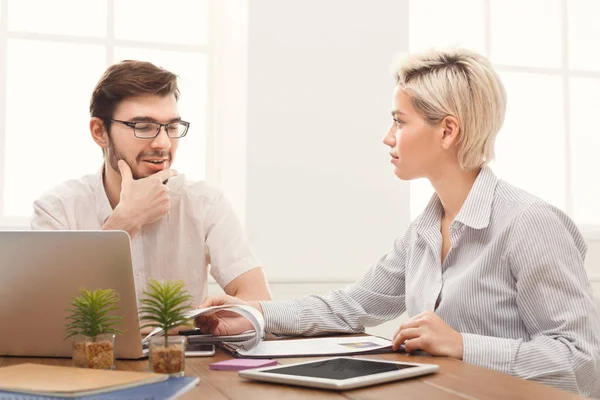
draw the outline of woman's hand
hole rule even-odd
[[[463,341],[462,334],[454,330],[448,325],[436,314],[432,311],[427,311],[408,320],[401,324],[392,339],[393,347],[395,351],[399,349],[400,345],[404,343],[405,351],[409,353],[413,352],[417,350],[422,350],[434,356],[447,356],[459,359],[463,359]]]
[[[254,328],[248,319],[236,313],[225,311],[221,311],[210,315],[200,316],[195,319],[196,325],[202,333],[210,333],[217,336],[238,334]],[[203,308],[215,306],[230,305],[247,305],[255,308],[262,313],[262,310],[258,302],[245,302],[235,297],[224,295],[219,296],[209,297],[197,308]]]

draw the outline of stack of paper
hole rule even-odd
[[[241,349],[224,345],[229,350],[235,353],[237,356],[251,358],[275,358],[312,356],[366,354],[392,352],[392,345],[390,340],[374,336],[343,336],[341,337],[327,337],[306,339],[290,340],[278,340],[262,341],[254,348],[250,350]]]

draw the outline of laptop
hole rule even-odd
[[[65,340],[65,329],[70,301],[79,294],[79,288],[84,287],[89,290],[113,288],[120,295],[119,314],[125,316],[117,328],[126,332],[117,336],[115,351],[117,359],[136,359],[144,357],[147,353],[143,348],[139,328],[138,313],[131,256],[129,235],[123,231],[0,231],[0,356],[27,356],[72,357],[72,339]]]

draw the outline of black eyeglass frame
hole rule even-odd
[[[166,123],[165,124],[152,121],[126,121],[114,119],[108,119],[109,121],[114,122],[120,123],[127,126],[132,128],[134,132],[134,137],[142,139],[153,139],[157,137],[163,126],[168,137],[173,138],[181,138],[186,136],[190,126],[190,123],[185,121],[178,121],[174,122]],[[136,124],[153,124],[158,126],[156,131],[153,136],[138,136],[136,133]],[[179,124],[184,125],[185,129],[181,135],[175,136],[171,136],[168,129],[170,124]]]

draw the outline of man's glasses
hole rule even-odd
[[[155,122],[139,122],[125,121],[113,119],[109,121],[120,123],[129,127],[133,128],[135,137],[145,139],[150,139],[154,138],[159,134],[162,127],[164,127],[169,138],[179,138],[183,137],[187,134],[190,124],[189,122],[183,121],[179,121],[163,124]]]

